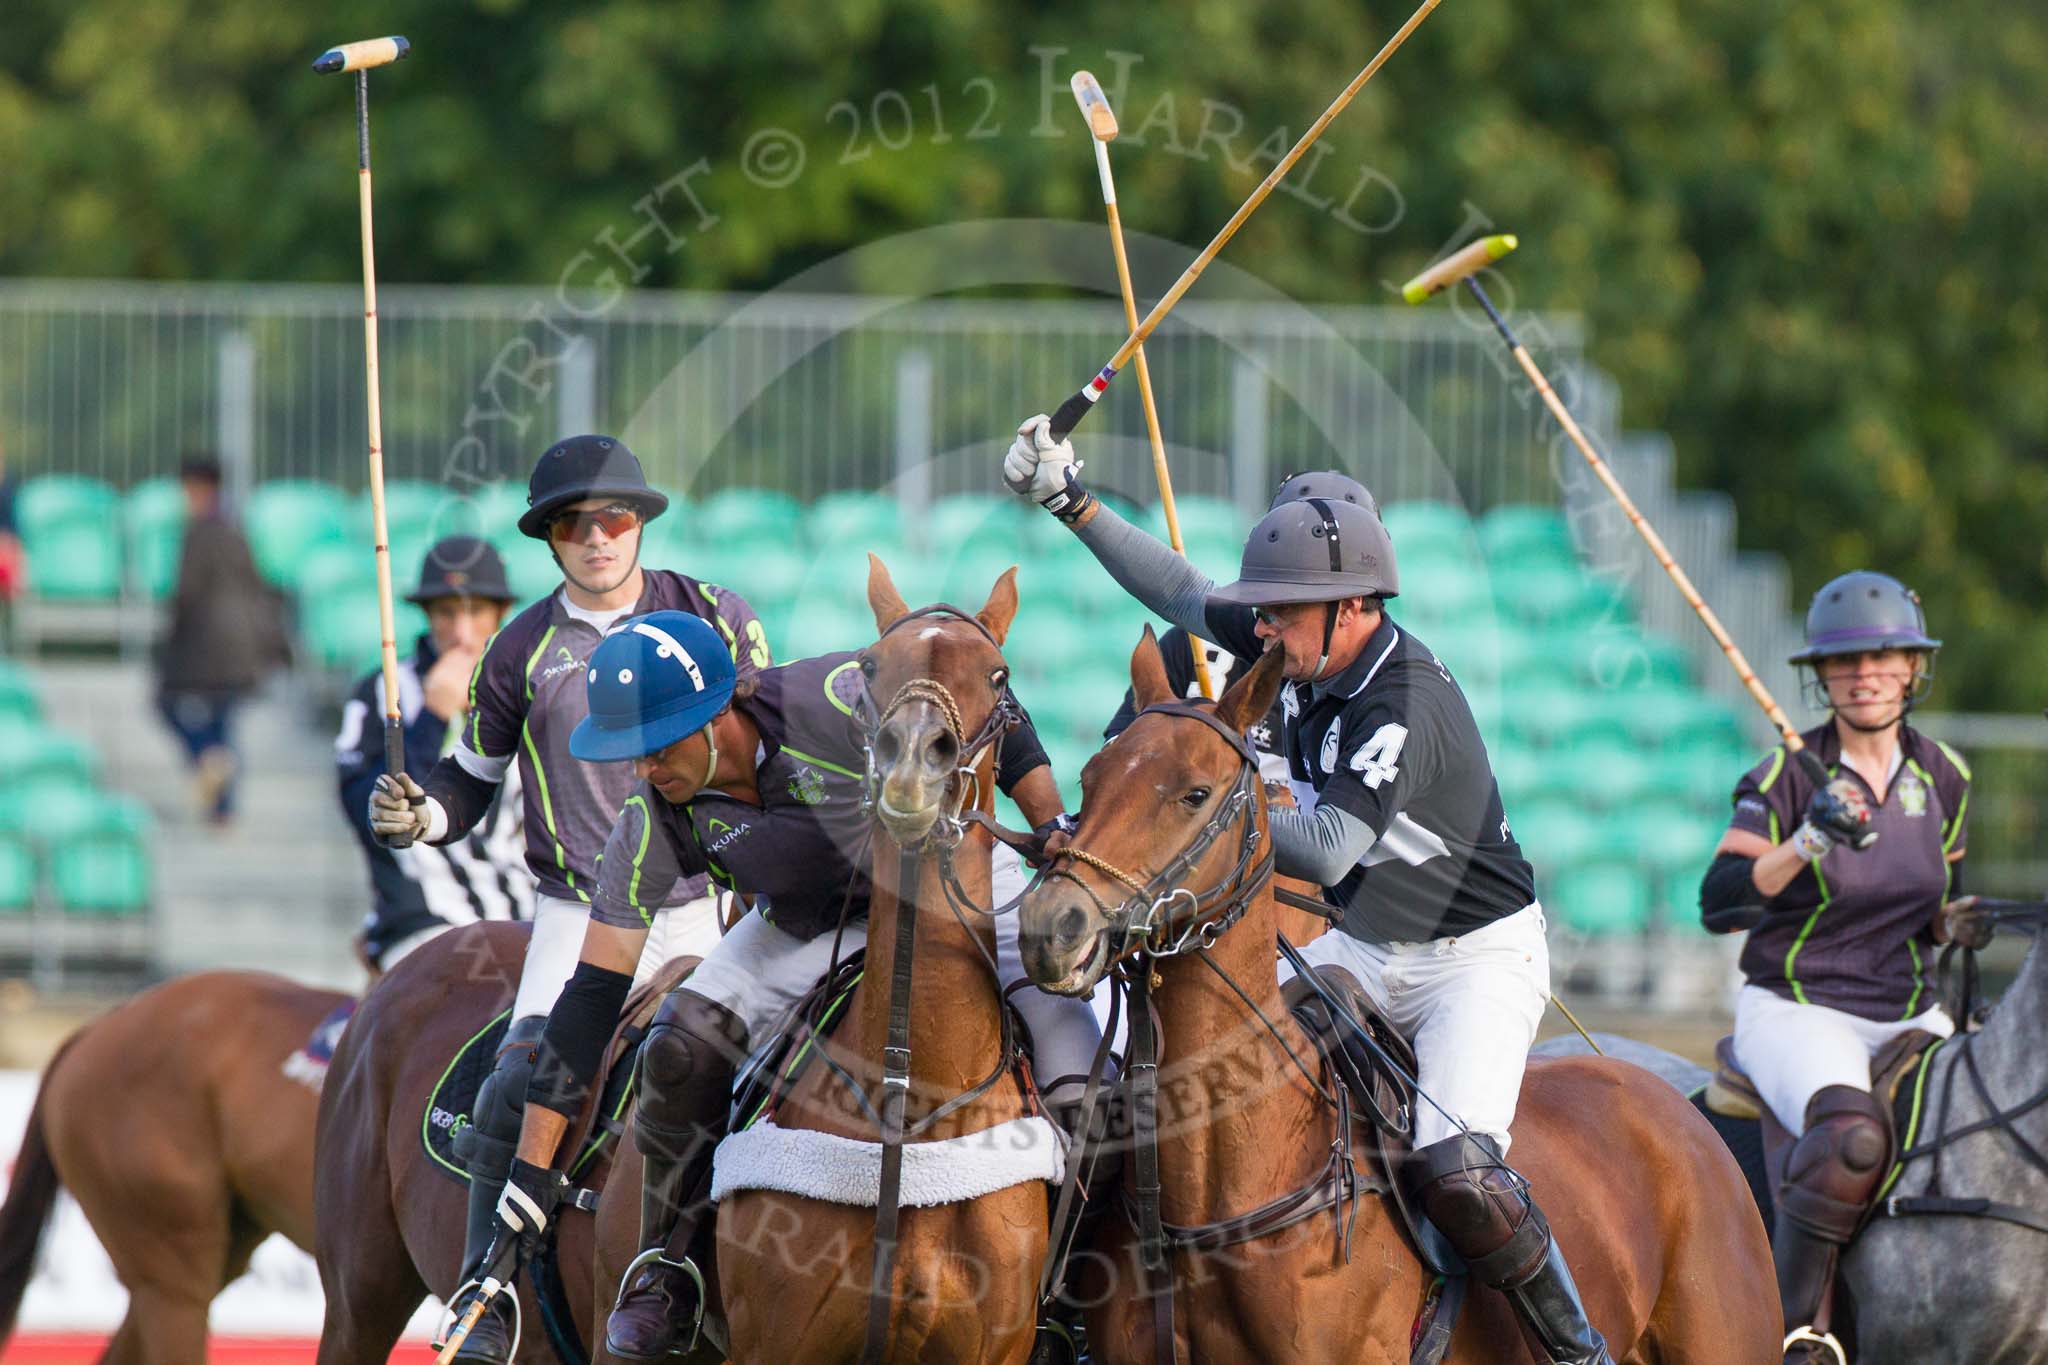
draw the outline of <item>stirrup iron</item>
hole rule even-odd
[[[456,1315],[453,1305],[462,1300],[464,1294],[473,1289],[481,1292],[482,1280],[478,1277],[473,1277],[458,1285],[445,1306],[429,1345],[431,1349],[437,1353],[443,1350],[456,1325]],[[508,1298],[511,1305],[512,1327],[508,1359],[517,1360],[523,1332],[523,1311],[515,1283],[506,1282],[494,1298]]]
[[[664,1246],[654,1246],[640,1253],[625,1267],[612,1311],[616,1313],[623,1303],[634,1275],[645,1264],[658,1263],[683,1271],[692,1281],[696,1289],[696,1303],[687,1339],[672,1350],[671,1355],[688,1355],[696,1349],[701,1337],[707,1297],[706,1283],[700,1270],[688,1256],[679,1260],[667,1258]]]
[[[1789,1351],[1795,1344],[1806,1342],[1817,1344],[1832,1352],[1836,1365],[1849,1365],[1845,1349],[1832,1333],[1815,1333],[1811,1326],[1802,1326],[1787,1334],[1780,1351]]]

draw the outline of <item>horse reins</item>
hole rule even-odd
[[[1954,942],[1943,952],[1940,970],[1945,977],[1951,958],[1959,949],[1964,955],[1964,979],[1957,1023],[1966,1030],[1957,1045],[1960,1057],[1944,1078],[1934,1137],[1900,1153],[1898,1167],[1923,1156],[1932,1158],[1929,1193],[1916,1196],[1891,1196],[1877,1207],[1887,1217],[1946,1216],[1989,1218],[2048,1234],[2048,1218],[2027,1207],[1981,1197],[1957,1197],[1941,1195],[1943,1155],[1949,1145],[1980,1132],[2001,1132],[2033,1168],[2048,1176],[2048,1157],[2019,1133],[2013,1121],[2048,1103],[2048,1086],[2010,1108],[2001,1109],[1991,1095],[1967,1029],[1977,978],[1976,949]],[[2048,923],[2048,904],[1982,899],[1968,913],[1983,923],[2031,926],[2036,932]],[[1986,1117],[1952,1131],[1948,1129],[1957,1071],[1966,1071],[1979,1104],[1988,1112]]]
[[[957,698],[934,677],[910,678],[877,713],[864,683],[857,707],[864,729],[863,811],[871,816],[879,808],[881,783],[874,756],[874,741],[882,726],[903,707],[921,701],[935,708],[959,752],[948,780],[948,800],[928,834],[916,845],[900,847],[894,950],[880,1103],[877,1107],[862,1084],[821,1047],[818,1054],[877,1124],[882,1148],[863,1362],[878,1365],[886,1351],[892,1304],[890,1291],[899,1236],[902,1159],[904,1139],[925,1131],[988,1092],[1014,1067],[1019,1050],[1007,1007],[1001,1003],[998,966],[978,938],[973,939],[998,986],[1000,1039],[998,1062],[987,1076],[913,1123],[905,1123],[911,1069],[910,1000],[914,968],[916,909],[913,894],[919,862],[928,854],[938,859],[951,902],[953,853],[966,832],[968,807],[977,807],[982,782],[977,770],[984,754],[994,749],[999,764],[1001,738],[1021,721],[1022,713],[1009,686],[1007,665],[989,674],[995,702],[979,730],[969,738]],[[970,623],[1000,656],[1000,643],[980,620],[955,606],[939,604],[907,613],[881,632],[878,643],[913,620],[939,616]]]

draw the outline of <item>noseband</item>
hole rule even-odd
[[[1168,957],[1206,948],[1245,913],[1253,896],[1273,866],[1271,843],[1263,840],[1257,817],[1258,760],[1247,740],[1206,709],[1187,702],[1163,702],[1146,707],[1136,715],[1160,714],[1198,721],[1226,739],[1240,762],[1232,787],[1210,820],[1160,871],[1144,882],[1098,855],[1071,843],[1050,857],[1047,876],[1065,876],[1085,891],[1123,940],[1112,957],[1112,964],[1141,950],[1150,957]],[[1179,884],[1235,822],[1240,822],[1237,860],[1228,873],[1199,893]],[[1082,863],[1117,882],[1131,893],[1112,907],[1065,863]]]
[[[920,847],[947,850],[957,845],[966,829],[965,813],[977,793],[976,767],[983,752],[995,746],[999,753],[1001,737],[1021,723],[1023,713],[1009,685],[1009,671],[1005,663],[991,672],[988,680],[995,699],[988,716],[972,737],[967,736],[960,706],[950,689],[936,678],[921,676],[907,680],[877,712],[863,672],[863,687],[855,708],[862,725],[865,762],[862,790],[862,815],[872,815],[880,801],[882,778],[875,761],[874,744],[881,729],[899,710],[921,700],[937,710],[946,732],[956,743],[959,758],[946,780],[949,791],[938,817]],[[960,620],[974,627],[1000,655],[1000,643],[978,618],[956,607],[940,603],[909,612],[882,632],[877,643],[915,619],[934,617]]]

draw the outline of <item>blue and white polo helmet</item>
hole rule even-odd
[[[588,715],[573,729],[568,747],[579,760],[602,762],[627,760],[653,754],[704,728],[731,701],[736,681],[735,664],[715,629],[700,617],[678,610],[660,610],[626,620],[609,633],[592,654],[587,677]]]

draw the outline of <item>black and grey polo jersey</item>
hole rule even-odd
[[[526,856],[543,896],[587,902],[596,881],[596,864],[622,804],[638,784],[628,763],[585,763],[569,752],[570,733],[587,714],[587,663],[601,636],[594,626],[567,613],[560,590],[508,621],[488,642],[472,679],[469,712],[453,757],[468,776],[495,784],[516,761],[525,797]],[[758,617],[740,594],[675,572],[647,569],[644,590],[628,616],[666,608],[690,612],[712,623],[727,643],[742,678],[770,664],[769,646]],[[705,883],[702,879],[672,888],[676,904],[702,895]]]
[[[1803,740],[1826,764],[1831,777],[1847,777],[1863,789],[1879,839],[1861,851],[1841,845],[1807,864],[1781,893],[1766,900],[1764,919],[1748,933],[1739,963],[1747,981],[1793,1001],[1823,1005],[1873,1020],[1907,1019],[1936,1003],[1928,987],[1934,955],[1933,919],[1947,897],[1957,858],[1965,849],[1970,770],[1956,751],[1905,726],[1899,728],[1899,760],[1881,803],[1863,776],[1840,762],[1839,737],[1831,721],[1803,733]],[[1743,776],[1734,790],[1731,826],[1779,843],[1800,825],[1815,785],[1781,745]]]
[[[1304,811],[1329,801],[1369,826],[1378,837],[1363,859],[1328,893],[1346,909],[1343,931],[1371,942],[1419,941],[1465,933],[1530,906],[1535,901],[1534,874],[1512,834],[1486,749],[1465,697],[1449,671],[1427,646],[1385,614],[1356,660],[1339,674],[1313,686],[1289,681],[1282,689],[1283,744],[1297,801]],[[1237,655],[1256,658],[1262,650],[1250,608],[1212,604],[1205,613],[1212,638]]]

